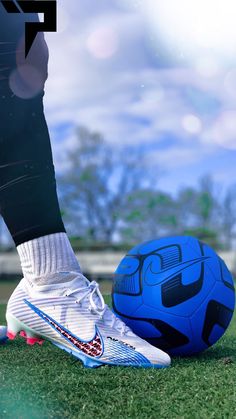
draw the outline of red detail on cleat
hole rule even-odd
[[[26,341],[28,345],[31,345],[32,346],[36,344],[37,343],[40,345],[42,345],[44,341],[41,339],[37,338],[27,337]]]
[[[7,336],[9,340],[14,340],[16,336],[16,333],[15,333],[8,331],[7,332]]]
[[[42,345],[44,341],[45,340],[39,339],[41,338],[27,336],[27,333],[26,332],[22,330],[19,335],[25,339],[27,344],[31,346],[35,345],[37,343],[40,345]]]

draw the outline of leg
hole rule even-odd
[[[46,44],[42,35],[38,36],[34,45],[26,60],[24,58],[24,22],[21,15],[9,15],[5,13],[0,3],[0,70],[0,119],[1,123],[0,136],[0,204],[1,212],[14,240],[17,245],[41,236],[65,231],[61,218],[56,191],[56,183],[49,136],[43,110],[43,90],[47,75],[47,68],[48,54]],[[36,20],[37,16],[32,15],[31,20]],[[32,72],[34,80],[29,80]]]
[[[62,270],[79,270],[79,265],[69,243],[61,217],[57,196],[55,176],[49,134],[44,115],[43,104],[44,86],[47,76],[48,50],[42,33],[38,35],[30,52],[25,61],[24,46],[24,18],[21,14],[11,15],[7,14],[0,3],[0,150],[0,211],[16,244],[20,257],[24,275],[31,280]],[[27,15],[27,20],[38,20],[37,15]]]
[[[128,327],[114,315],[104,302],[98,286],[94,281],[90,283],[80,272],[79,266],[68,241],[61,218],[56,192],[55,178],[48,132],[44,117],[42,100],[45,76],[40,86],[40,76],[35,84],[25,85],[31,73],[46,75],[47,59],[43,38],[39,38],[34,45],[36,55],[31,51],[25,64],[21,52],[13,55],[8,61],[1,80],[0,119],[3,123],[0,132],[1,159],[0,164],[0,204],[3,216],[14,239],[21,259],[24,277],[10,298],[7,309],[8,337],[13,340],[19,331],[29,344],[42,343],[42,336],[60,348],[72,354],[83,362],[86,367],[97,367],[105,364],[144,367],[161,367],[168,366],[170,362],[168,355],[134,335]],[[14,48],[18,43],[18,38],[22,33],[22,23],[16,19],[13,28],[16,38],[11,39]],[[7,28],[2,39],[6,42],[8,34]]]

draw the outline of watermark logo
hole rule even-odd
[[[57,32],[57,0],[0,0],[3,5],[5,9],[8,13],[22,13],[26,14],[31,13],[39,13],[44,15],[44,22],[25,22],[25,56],[26,58],[39,31],[40,32]]]

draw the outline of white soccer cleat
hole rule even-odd
[[[7,338],[7,327],[5,326],[0,326],[0,344],[2,344],[6,342]]]
[[[13,293],[8,303],[6,316],[8,327],[8,337],[11,341],[19,333],[24,337],[29,345],[42,344],[45,338],[55,345],[80,359],[86,367],[98,367],[105,364],[125,366],[162,368],[170,365],[170,358],[167,354],[151,345],[137,336],[119,319],[113,313],[105,304],[96,282],[90,282],[81,274],[77,274],[71,282],[56,285],[34,286],[24,279],[20,283]]]

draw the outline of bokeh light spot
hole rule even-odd
[[[202,128],[202,123],[200,119],[196,116],[192,114],[187,114],[189,115],[185,115],[182,121],[183,128],[189,133],[192,134],[198,134],[201,132]]]
[[[118,48],[119,44],[118,36],[116,32],[112,28],[106,27],[101,27],[91,32],[87,39],[87,47],[92,56],[98,59],[106,59],[112,57],[116,52]]]

